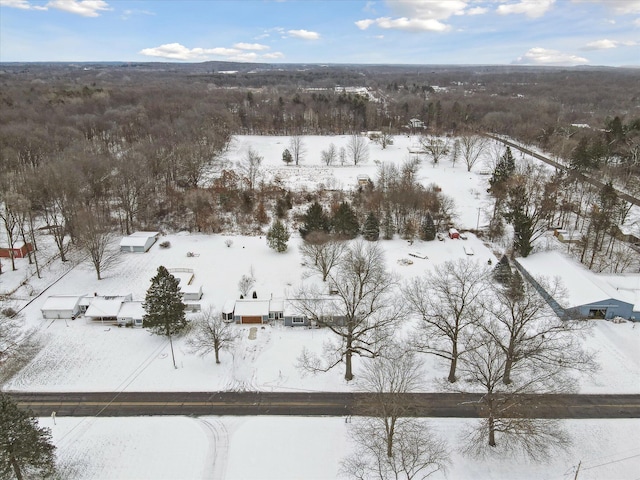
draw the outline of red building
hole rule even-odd
[[[31,243],[27,242],[26,245],[23,241],[15,242],[13,248],[11,249],[7,247],[0,247],[0,258],[11,258],[13,255],[13,258],[23,258],[27,256],[29,252],[33,252],[33,247]]]

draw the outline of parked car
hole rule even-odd
[[[437,239],[440,241],[444,241],[445,239],[445,238],[444,234],[443,234],[439,232],[436,235]]]
[[[468,238],[468,237],[465,232],[460,232],[459,234],[459,238],[463,240],[467,240]]]

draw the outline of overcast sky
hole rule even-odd
[[[0,61],[191,61],[220,60],[281,63],[480,64],[581,65],[640,66],[640,0],[385,0],[377,1],[331,0],[327,1],[297,0],[280,1],[270,0],[154,0],[140,1],[118,0],[0,0]]]

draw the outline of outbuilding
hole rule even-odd
[[[48,319],[73,319],[80,313],[80,301],[85,295],[52,295],[47,298],[41,308],[43,318]]]
[[[6,247],[0,247],[0,258],[25,258],[29,253],[33,251],[33,245],[28,242],[18,241],[14,243],[12,248]]]
[[[450,228],[448,232],[449,237],[452,239],[459,239],[460,237],[459,231],[458,230],[454,228]]]
[[[128,236],[122,238],[120,245],[120,251],[122,252],[145,253],[150,249],[160,236],[159,232],[155,232],[139,231],[140,232],[135,232]]]
[[[621,276],[604,276],[596,274],[577,262],[556,251],[547,251],[516,259],[516,266],[526,279],[533,284],[554,310],[562,318],[609,319],[619,317],[630,320],[640,320],[640,312],[636,311],[636,303],[640,296],[640,276],[635,276],[638,291],[630,288],[634,281],[632,277],[626,276],[624,281]],[[560,284],[559,292],[547,292],[548,284],[552,284],[557,280]],[[617,280],[628,286],[628,290],[622,290],[616,284]]]

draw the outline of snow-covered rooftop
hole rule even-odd
[[[596,278],[595,274],[580,264],[555,251],[547,251],[533,254],[525,258],[519,258],[515,260],[534,278],[560,279],[565,292],[564,297],[554,299],[564,308],[571,308],[616,297],[603,280]]]
[[[267,316],[269,313],[270,300],[261,300],[247,299],[245,300],[237,300],[235,304],[235,315],[240,316]]]
[[[82,295],[52,295],[47,298],[40,310],[73,310],[78,304]]]
[[[116,317],[124,301],[130,300],[130,296],[119,296],[117,297],[108,297],[110,298],[98,297],[93,299],[85,314],[86,317],[97,318]]]
[[[120,318],[138,318],[142,319],[145,315],[145,311],[143,306],[143,302],[139,301],[128,301],[122,303],[119,311],[117,315]]]
[[[120,246],[122,246],[144,247],[147,241],[148,237],[132,236],[126,236],[128,237],[123,237],[120,242]]]

